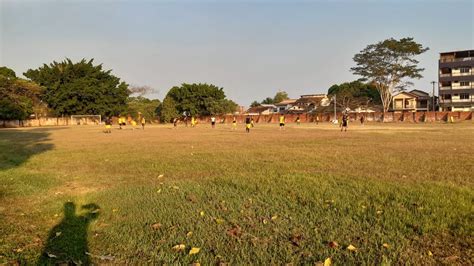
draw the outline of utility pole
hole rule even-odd
[[[333,98],[334,100],[334,122],[335,124],[337,119],[336,106],[336,96],[335,94]]]
[[[435,87],[436,81],[432,81],[431,84],[432,82],[432,109],[434,113],[435,110]]]

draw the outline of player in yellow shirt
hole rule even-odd
[[[284,129],[285,125],[285,117],[284,115],[280,115],[279,120],[279,122],[280,130]]]
[[[137,124],[137,122],[136,121],[132,119],[130,122],[132,126],[132,130],[134,130],[136,128]]]
[[[143,117],[142,116],[141,121],[142,129],[144,130],[146,122],[145,118]]]
[[[194,127],[196,126],[196,118],[195,120],[194,116],[192,116],[191,121],[191,126]]]
[[[237,122],[236,117],[233,117],[232,125],[232,129],[235,130],[236,130],[237,124]]]

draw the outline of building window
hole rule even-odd
[[[442,98],[446,100],[450,100],[451,99],[451,95],[449,94],[442,94]]]
[[[463,100],[468,100],[469,98],[469,93],[460,93],[460,99]]]
[[[461,69],[460,67],[460,73],[469,73],[470,72],[470,68],[466,67],[462,67]]]
[[[469,83],[471,82],[467,81],[461,81],[460,84],[460,86],[469,86],[470,84]]]

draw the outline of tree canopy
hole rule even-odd
[[[128,85],[115,76],[111,74],[111,69],[106,71],[102,69],[102,65],[93,65],[93,59],[87,61],[84,59],[74,64],[69,58],[61,62],[54,61],[48,65],[45,64],[37,69],[29,69],[24,75],[45,88],[42,98],[52,110],[55,115],[91,114],[110,115],[117,115],[125,111],[127,98],[129,94]]]
[[[133,117],[145,117],[146,120],[151,121],[155,119],[157,115],[157,111],[161,104],[160,100],[156,99],[149,99],[145,97],[141,96],[135,97],[129,97],[127,100],[127,106],[125,112]]]
[[[234,102],[226,98],[225,94],[223,89],[211,84],[201,83],[197,84],[195,83],[191,84],[183,83],[180,87],[176,86],[170,89],[163,101],[163,107],[161,110],[161,115],[163,118],[163,112],[167,113],[166,118],[169,118],[168,114],[176,116],[178,114],[182,114],[186,112],[190,115],[198,116],[213,115],[217,115],[236,112],[237,104]],[[169,119],[165,119],[167,122]]]
[[[328,96],[337,96],[337,104],[345,109],[348,108],[352,109],[361,106],[366,106],[370,103],[373,105],[377,105],[381,104],[380,97],[375,85],[368,83],[364,83],[358,80],[355,81],[342,83],[343,84],[336,84],[332,86],[328,89]]]
[[[423,53],[429,49],[424,47],[420,44],[416,43],[413,38],[403,38],[399,40],[391,38],[368,46],[352,58],[357,65],[350,70],[355,74],[361,76],[366,80],[374,84],[380,95],[384,112],[388,111],[392,99],[395,92],[402,90],[407,86],[412,84],[409,79],[418,79],[422,77],[421,72],[425,69],[417,67],[419,62],[414,57]]]
[[[285,100],[289,99],[288,94],[287,92],[283,91],[278,91],[273,98],[269,97],[266,98],[261,101],[261,103],[257,103],[259,102],[257,101],[252,102],[251,107],[259,106],[261,104],[274,104],[279,103]]]
[[[42,91],[40,86],[33,82],[18,78],[13,70],[6,67],[0,67],[0,120],[22,120],[28,118],[41,104],[39,97]]]

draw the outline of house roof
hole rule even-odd
[[[418,95],[410,92],[405,91],[401,91],[403,92],[400,92],[394,95],[393,97],[395,97],[399,95],[404,94],[410,96],[414,98],[418,98]]]
[[[248,113],[261,113],[267,110],[272,109],[274,108],[271,106],[261,106],[263,105],[259,106],[251,107],[245,112]]]
[[[429,97],[429,93],[419,90],[415,89],[413,90],[411,90],[410,93],[417,95],[419,97]]]
[[[306,95],[302,95],[299,97],[304,98],[324,98],[328,96],[325,94],[308,94]]]
[[[302,97],[295,102],[298,104],[318,104],[326,97]]]
[[[279,103],[274,104],[277,106],[287,105],[289,104],[293,104],[298,100],[296,99],[286,99],[288,100],[284,100]]]

